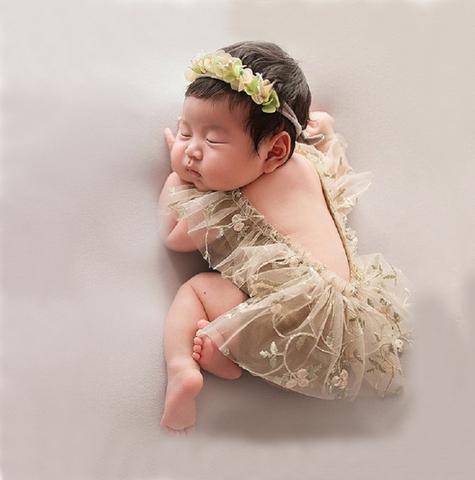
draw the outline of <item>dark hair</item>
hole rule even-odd
[[[221,49],[235,57],[241,58],[242,64],[252,69],[254,74],[260,73],[264,79],[268,79],[273,85],[278,95],[280,103],[286,102],[294,112],[303,129],[307,126],[311,99],[311,93],[305,77],[297,62],[276,44],[268,42],[247,41],[233,44]],[[280,113],[266,113],[262,111],[262,106],[257,104],[244,92],[238,92],[231,89],[230,85],[221,80],[207,77],[200,77],[188,86],[185,95],[201,99],[210,99],[216,101],[227,99],[231,111],[238,106],[243,106],[247,114],[245,127],[249,132],[256,151],[262,141],[282,131],[288,132],[291,139],[291,147],[289,159],[294,150],[296,138],[296,130],[292,123]]]

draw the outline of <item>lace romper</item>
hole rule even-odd
[[[211,322],[204,331],[217,345],[222,352],[247,371],[285,389],[324,399],[343,398],[353,400],[364,386],[382,396],[403,391],[403,382],[399,354],[411,335],[407,300],[409,295],[408,282],[402,273],[379,254],[358,256],[355,232],[346,225],[348,212],[354,207],[357,199],[369,186],[372,180],[371,172],[357,174],[349,167],[340,177],[336,175],[340,159],[333,154],[333,145],[325,155],[313,147],[297,144],[296,152],[303,154],[318,172],[328,207],[340,234],[350,266],[350,281],[344,280],[278,232],[250,203],[240,190],[200,192],[192,184],[172,188],[170,208],[179,211],[179,218],[187,220],[189,234],[211,267],[229,279],[250,298]],[[346,147],[342,136],[337,139]]]

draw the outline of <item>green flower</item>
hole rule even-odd
[[[265,102],[263,104],[263,109],[262,107],[263,112],[268,113],[273,113],[279,108],[280,104],[278,96],[275,90],[274,89],[270,92],[269,99]]]

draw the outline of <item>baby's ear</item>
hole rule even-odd
[[[270,173],[283,164],[287,159],[289,155],[291,142],[290,136],[286,131],[282,131],[272,137],[266,144],[266,156],[264,164],[264,173]]]

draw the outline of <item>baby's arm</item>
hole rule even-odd
[[[183,185],[189,185],[189,183],[181,179],[176,172],[172,172],[168,177],[161,192],[159,200],[159,207],[163,221],[161,228],[161,236],[162,240],[167,247],[176,251],[184,252],[197,250],[197,246],[188,235],[188,227],[187,220],[178,220],[178,212],[168,207],[170,200],[170,192],[171,188]],[[171,130],[167,128],[165,131],[166,140],[171,154],[172,154],[173,145],[175,140]]]
[[[176,251],[185,252],[197,250],[197,247],[188,234],[188,225],[186,220],[179,220],[177,211],[171,209],[168,205],[170,201],[170,189],[177,186],[189,184],[184,181],[173,171],[168,177],[163,187],[159,200],[159,207],[163,221],[161,228],[161,236],[162,240],[167,247]]]
[[[310,136],[322,134],[326,137],[323,141],[315,145],[315,148],[323,153],[327,153],[330,148],[332,148],[332,155],[340,158],[340,164],[337,171],[337,178],[341,176],[349,167],[344,147],[335,137],[334,124],[334,119],[326,112],[310,112],[310,120],[307,126],[306,130]]]

